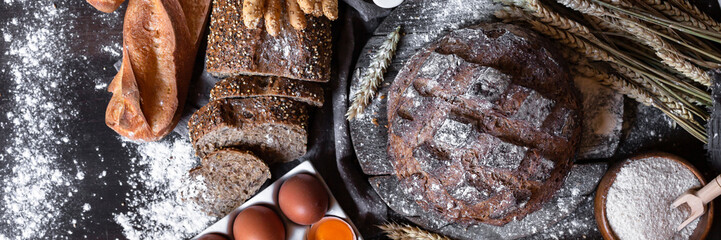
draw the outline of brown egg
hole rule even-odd
[[[215,233],[208,233],[198,238],[197,240],[229,240],[229,238],[221,234]]]
[[[236,240],[285,240],[285,228],[279,216],[271,209],[267,207],[259,205],[254,205],[242,210],[236,217],[233,224],[233,235]]]
[[[312,175],[306,174],[297,174],[284,182],[279,191],[278,196],[278,203],[281,210],[289,220],[301,225],[309,225],[318,221],[324,216],[328,209],[329,196],[321,181]]]

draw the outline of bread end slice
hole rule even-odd
[[[268,166],[261,160],[255,156],[252,152],[229,148],[219,150],[211,153],[201,160],[201,167],[196,169],[191,172],[192,175],[198,174],[202,176],[206,189],[199,197],[195,198],[196,202],[210,215],[221,217],[229,213],[241,205],[248,199],[254,195],[260,188],[271,176]]]

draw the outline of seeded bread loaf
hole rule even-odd
[[[210,93],[210,100],[230,98],[248,98],[264,96],[273,96],[289,98],[295,100],[306,103],[312,106],[321,107],[324,101],[323,90],[319,83],[294,80],[281,77],[259,76],[234,76],[217,82]]]
[[[210,215],[221,217],[229,213],[255,194],[258,190],[271,176],[268,166],[251,152],[232,149],[222,149],[209,154],[201,160],[201,166],[191,171],[192,175],[198,174],[202,176],[206,189],[196,200],[204,209]]]
[[[238,75],[262,75],[277,76],[300,80],[320,82],[327,82],[330,77],[331,45],[331,22],[324,17],[316,17],[308,16],[307,27],[303,30],[295,30],[289,23],[287,14],[282,14],[279,34],[275,37],[268,34],[263,26],[263,20],[258,21],[256,29],[249,29],[245,27],[241,14],[243,6],[243,1],[233,0],[214,0],[210,24],[210,34],[208,38],[208,46],[206,54],[206,67],[208,72],[214,76],[222,78]]]
[[[436,211],[454,223],[503,225],[514,219],[520,219],[537,210],[559,189],[573,162],[580,135],[580,102],[566,66],[552,45],[533,32],[512,25],[500,24],[485,24],[475,27],[453,31],[415,54],[401,70],[389,90],[388,111],[388,154],[396,173],[408,195],[427,211]]]
[[[191,141],[197,155],[201,158],[212,152],[225,147],[236,147],[251,151],[268,163],[292,161],[306,153],[307,135],[306,128],[308,119],[307,104],[290,99],[278,97],[257,97],[255,98],[227,99],[218,99],[211,102],[193,114],[190,119],[188,125]]]

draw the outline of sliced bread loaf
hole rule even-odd
[[[212,10],[206,55],[206,67],[208,72],[215,77],[227,77],[240,74],[247,75],[265,75],[278,76],[301,80],[319,82],[327,82],[330,78],[330,67],[332,48],[332,40],[331,23],[326,17],[319,17],[307,16],[307,27],[303,30],[295,30],[290,24],[288,14],[282,14],[277,36],[270,35],[263,26],[264,21],[258,21],[256,27],[252,29],[245,26],[242,16],[243,7],[243,1],[233,0],[214,0]]]
[[[219,99],[212,101],[191,116],[188,125],[191,140],[197,155],[201,158],[212,152],[225,147],[237,147],[252,151],[268,163],[291,161],[305,154],[306,150],[307,138],[306,126],[308,121],[307,104],[287,98],[268,96],[264,97],[231,99]]]
[[[267,165],[249,151],[244,151],[233,149],[223,149],[211,153],[202,159],[200,167],[192,170],[191,174],[195,175],[198,174],[202,176],[206,189],[196,200],[201,207],[210,215],[221,217],[227,214],[253,196],[271,175]]]
[[[313,106],[321,107],[324,101],[323,90],[319,83],[294,80],[281,77],[259,76],[245,76],[239,75],[222,80],[216,84],[210,93],[210,97],[211,101],[218,99],[233,98],[249,98],[263,96],[273,96],[284,97],[303,102]]]

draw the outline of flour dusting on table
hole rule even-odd
[[[617,174],[614,182],[608,192],[606,203],[608,221],[615,234],[622,239],[688,239],[695,229],[698,223],[698,218],[678,233],[675,230],[678,225],[684,221],[688,213],[671,207],[671,203],[679,196],[690,189],[701,185],[693,173],[684,166],[670,159],[654,157],[628,162]]]
[[[0,232],[0,239],[40,239],[44,238],[67,239],[64,235],[69,230],[58,228],[61,223],[57,218],[70,208],[68,202],[71,196],[78,192],[76,185],[83,173],[75,162],[75,167],[60,166],[62,157],[77,141],[67,137],[65,129],[78,114],[73,98],[69,98],[67,82],[72,76],[64,75],[62,69],[67,60],[57,56],[80,57],[75,53],[69,51],[64,38],[75,25],[66,18],[66,9],[60,9],[45,1],[15,1],[5,0],[6,7],[20,7],[24,9],[32,9],[16,15],[8,21],[0,23],[0,29],[6,47],[2,57],[10,64],[0,67],[1,74],[8,77],[2,81],[8,91],[0,97],[9,107],[4,109],[0,117],[0,126],[8,135],[0,151],[0,173],[4,176],[0,181],[2,192],[0,196],[0,225],[6,226]]]
[[[133,189],[126,199],[130,211],[114,215],[116,222],[123,227],[125,236],[131,239],[173,239],[190,238],[211,224],[216,218],[206,215],[191,198],[202,192],[204,185],[201,177],[193,178],[189,177],[189,171],[196,163],[191,144],[186,139],[174,134],[159,142],[139,143],[127,141],[122,144],[129,149],[136,149],[139,157],[131,159],[132,170],[128,182]]]

